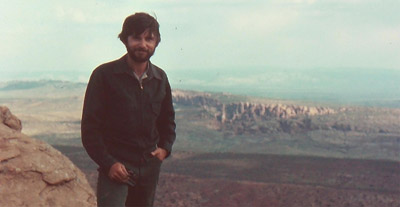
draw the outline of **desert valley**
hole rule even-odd
[[[235,95],[224,93],[210,93],[194,91],[174,90],[173,95],[177,126],[177,139],[173,149],[172,157],[164,161],[155,206],[359,206],[400,206],[400,107],[390,107],[364,106],[270,99]],[[82,146],[80,138],[80,122],[83,98],[86,84],[82,83],[42,80],[44,81],[17,81],[0,83],[0,104],[8,107],[22,122],[24,134],[49,143],[68,157],[85,173],[91,185],[95,190],[97,177],[96,165],[87,155]]]

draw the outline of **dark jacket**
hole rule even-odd
[[[127,64],[125,55],[120,59],[101,65],[94,70],[91,76],[86,91],[83,109],[81,128],[82,140],[84,146],[89,155],[100,167],[108,171],[112,165],[120,159],[136,163],[141,160],[143,153],[148,153],[154,150],[156,146],[165,149],[170,153],[175,137],[175,115],[172,102],[171,89],[165,72],[156,66],[150,63],[147,73],[147,77],[141,85],[134,75],[132,70]]]

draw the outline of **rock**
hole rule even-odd
[[[20,131],[22,130],[22,126],[21,122],[17,117],[12,114],[8,108],[4,106],[0,106],[0,123],[2,123],[7,126],[15,130]]]
[[[295,106],[291,106],[280,104],[272,104],[272,105],[253,103],[232,103],[228,104],[222,104],[216,108],[220,109],[220,113],[217,113],[215,118],[223,123],[226,122],[232,123],[231,122],[236,120],[245,121],[253,121],[264,120],[270,118],[278,118],[287,119],[303,115],[308,116],[324,115],[329,114],[334,114],[335,112],[333,109],[321,107]]]
[[[269,104],[242,102],[222,103],[216,99],[212,98],[210,93],[192,93],[178,90],[172,91],[172,94],[174,103],[182,105],[200,107],[209,113],[214,115],[213,128],[220,129],[231,130],[237,134],[242,134],[246,132],[253,133],[266,133],[270,131],[283,131],[289,133],[317,129],[316,127],[301,121],[293,121],[296,119],[306,119],[313,116],[334,114],[338,112],[333,109],[326,107],[302,106],[279,104]],[[264,127],[256,126],[253,124],[275,119],[278,128],[269,130]]]
[[[177,90],[173,90],[175,91],[172,91],[172,97],[174,102],[177,103],[184,105],[197,106],[214,106],[219,104],[219,101],[215,99],[211,98],[210,99],[210,94],[204,93],[196,94],[192,94]]]
[[[174,103],[192,106],[199,106],[206,110],[211,111],[215,114],[215,119],[222,123],[231,123],[236,120],[245,121],[251,121],[264,120],[270,118],[280,118],[287,119],[303,115],[310,116],[332,114],[336,113],[334,109],[323,107],[319,107],[299,106],[279,104],[267,104],[243,102],[238,102],[225,104],[221,103],[216,99],[211,98],[211,95],[206,93],[199,93],[193,94],[182,91],[176,90],[172,93]]]
[[[96,206],[96,197],[85,176],[70,160],[55,149],[46,143],[29,137],[20,132],[22,128],[21,121],[10,112],[7,107],[0,106],[0,200],[0,206]]]

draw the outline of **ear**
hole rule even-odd
[[[127,46],[127,39],[121,39],[120,37],[120,41],[126,46]]]
[[[121,40],[125,47],[129,46],[128,45],[128,41],[127,38],[123,40]]]
[[[156,48],[158,46],[161,41],[160,39],[159,39],[156,44]]]

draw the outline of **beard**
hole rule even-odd
[[[130,58],[136,62],[141,63],[143,63],[149,61],[150,57],[153,55],[155,50],[152,51],[140,48],[134,49],[130,49],[132,48],[127,47],[127,51]]]

